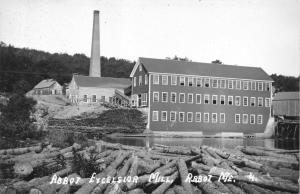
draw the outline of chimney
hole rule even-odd
[[[94,12],[93,24],[92,41],[91,54],[90,61],[90,65],[89,76],[92,77],[101,77],[101,72],[100,53],[100,43],[99,20],[99,12],[100,11],[96,10]]]

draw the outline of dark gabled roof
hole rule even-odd
[[[273,101],[291,100],[300,100],[300,96],[299,92],[280,92],[278,93],[274,96]]]
[[[112,88],[123,89],[128,87],[132,84],[131,83],[130,79],[125,78],[121,78],[103,77],[92,77],[80,75],[74,75],[74,80],[79,87],[91,87],[108,88]]]
[[[140,57],[139,62],[144,65],[148,72],[166,73],[181,74],[193,75],[206,76],[218,77],[233,78],[245,79],[262,80],[273,81],[269,76],[262,68],[256,67],[239,66],[235,65],[229,65],[209,63],[192,62],[163,59],[144,58]]]
[[[43,80],[38,83],[34,88],[34,89],[47,88],[51,87],[53,84],[57,83],[55,80],[51,79],[45,79],[47,80]]]

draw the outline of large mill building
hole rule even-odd
[[[263,133],[270,118],[272,86],[272,80],[263,69],[255,67],[249,67],[232,65],[214,64],[183,61],[146,58],[139,58],[130,76],[132,77],[132,99],[134,106],[145,110],[148,114],[148,128],[153,131],[176,132],[194,132],[217,133],[228,132],[251,133]]]

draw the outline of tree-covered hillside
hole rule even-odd
[[[24,90],[30,90],[40,81],[47,78],[53,78],[62,84],[70,81],[73,73],[78,73],[84,75],[88,75],[89,67],[89,58],[83,54],[74,54],[73,56],[62,53],[57,53],[51,54],[47,52],[23,48],[16,48],[10,45],[7,45],[1,41],[0,46],[0,92],[14,92],[16,88],[20,88],[21,85]],[[101,57],[102,71],[102,77],[129,77],[131,71],[135,63],[127,60],[121,59]]]
[[[10,45],[7,45],[1,41],[0,46],[0,92],[6,92],[10,93],[19,90],[29,91],[31,89],[40,81],[47,78],[53,78],[62,84],[70,81],[73,73],[78,73],[84,75],[88,75],[89,67],[89,58],[83,54],[78,54],[70,55],[62,53],[57,53],[51,54],[47,52],[23,48],[16,48]],[[101,57],[102,73],[102,77],[120,77],[125,78],[129,76],[135,62],[133,62],[123,59]],[[276,92],[281,91],[299,91],[299,77],[286,76],[282,75],[272,74],[271,77],[274,81]],[[190,60],[187,58],[180,58],[176,56],[172,60]]]

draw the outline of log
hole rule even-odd
[[[126,193],[129,194],[144,194],[144,191],[142,189],[138,188],[133,190],[132,190]]]
[[[151,193],[154,194],[161,194],[163,193],[171,186],[178,176],[178,172],[173,173],[171,176],[170,176],[166,178],[170,180],[170,182],[165,182],[163,183]]]
[[[181,183],[185,190],[186,190],[187,194],[193,194],[193,192],[192,185],[188,182],[185,181],[188,176],[188,171],[185,161],[183,159],[179,159],[178,163],[177,166],[178,164],[178,169],[180,176]]]
[[[130,153],[125,153],[125,154],[119,157],[117,157],[115,161],[110,164],[104,171],[96,175],[95,174],[95,178],[97,178],[101,179],[107,176],[108,173],[114,174],[115,173],[117,168],[129,154]],[[105,189],[107,184],[102,184],[105,185],[105,186],[102,187],[100,183],[100,185],[97,185],[96,181],[93,182],[84,184],[79,190],[74,193],[77,194],[89,194],[93,191],[95,187],[97,187],[96,190],[95,192],[101,191]],[[96,186],[100,186],[98,187]]]
[[[275,190],[281,190],[291,192],[298,192],[299,190],[298,185],[294,184],[291,182],[286,181],[282,179],[278,178],[275,179],[268,176],[263,176],[258,174],[254,174],[252,173],[248,175],[241,175],[233,176],[233,179],[238,180],[238,181],[257,185],[266,188],[271,188]]]
[[[50,182],[53,175],[55,174],[57,176],[65,176],[70,173],[72,172],[71,168],[67,168],[62,170],[61,170],[57,172],[50,176],[46,176],[38,178],[35,178],[27,182],[28,181],[21,181],[17,182],[12,185],[17,191],[18,192],[29,192],[32,187],[37,187],[35,186],[41,185],[47,182],[49,183]]]
[[[8,149],[0,150],[0,155],[19,155],[30,152],[41,152],[43,148],[42,144],[40,144],[40,145],[28,147],[20,148]]]
[[[133,157],[131,157],[131,158],[127,160],[119,172],[118,171],[117,177],[125,177],[133,161]],[[109,185],[106,190],[105,193],[106,194],[108,194],[115,190],[119,188],[123,191],[125,187],[125,183],[121,182],[123,183],[117,183],[114,185]],[[117,185],[119,186],[114,186]],[[119,190],[118,191],[119,193]]]
[[[203,164],[199,163],[193,161],[191,164],[191,167],[195,169],[195,170],[200,169],[198,170],[208,171],[206,172],[210,171],[211,167]]]
[[[240,182],[242,183],[237,183],[237,185],[241,188],[246,191],[246,193],[256,194],[260,194],[257,190],[252,187],[251,185],[244,183]]]
[[[288,159],[293,161],[297,161],[297,158],[293,155],[280,154],[274,153],[267,151],[257,149],[249,147],[245,147],[247,148],[242,148],[241,151],[246,154],[250,155],[265,156],[271,156],[275,157]]]
[[[230,190],[232,193],[237,194],[246,194],[241,188],[234,185],[235,184],[227,183],[226,185]]]
[[[186,192],[182,186],[176,185],[173,187],[173,189],[175,193],[176,194],[185,194]]]
[[[220,176],[224,174],[228,174],[233,176],[237,176],[238,175],[236,171],[230,169],[226,169],[217,167],[212,167],[209,172],[208,174],[211,175],[216,176]]]
[[[230,194],[236,194],[232,192],[231,191],[226,185],[221,182],[217,180],[217,181],[212,182],[217,186],[217,187],[220,192]]]
[[[59,190],[65,185],[63,184],[55,183],[51,184],[48,182],[47,182],[43,184],[38,186],[31,189],[30,190],[30,194],[44,194],[42,193],[52,194],[57,193],[55,192]],[[72,174],[67,177],[69,181],[72,178],[77,179],[77,177],[81,177],[77,174],[76,173]]]

